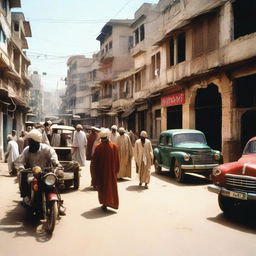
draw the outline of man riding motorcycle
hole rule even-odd
[[[26,182],[22,181],[22,176],[21,178],[20,172],[26,168],[31,168],[37,166],[42,168],[57,167],[62,167],[59,162],[57,155],[54,149],[50,146],[46,144],[41,143],[42,141],[42,134],[38,129],[33,129],[25,136],[28,141],[28,145],[14,163],[15,167],[18,171],[18,178],[21,197],[25,198],[26,196],[27,185]],[[65,209],[62,204],[63,200],[60,200],[61,204],[59,210],[59,215],[65,215]],[[62,171],[58,171],[57,176],[61,176]],[[59,197],[60,199],[60,194]]]

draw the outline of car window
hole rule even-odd
[[[172,144],[172,140],[170,136],[167,136],[166,139],[166,144],[169,146],[173,145]]]
[[[160,136],[160,145],[164,145],[164,142],[165,136],[161,135],[163,136]]]
[[[255,154],[256,152],[256,141],[250,141],[250,143],[249,141],[245,147],[243,154]]]
[[[193,143],[206,144],[206,141],[204,136],[202,135],[204,134],[192,133],[185,133],[181,134],[178,134],[174,135],[173,140],[174,144],[177,145],[184,143]]]

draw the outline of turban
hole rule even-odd
[[[29,138],[35,141],[40,143],[41,141],[42,143],[42,134],[39,130],[35,129],[31,130],[26,136],[26,139],[30,139]]]
[[[77,124],[76,126],[76,130],[77,129],[83,130],[83,128],[81,124]]]
[[[112,125],[111,129],[113,129],[117,130],[117,126],[116,125]]]
[[[120,127],[119,130],[119,132],[121,132],[125,133],[125,129],[122,127]]]
[[[100,132],[101,130],[99,128],[92,126],[91,129],[95,131]]]
[[[104,138],[109,136],[109,130],[105,129],[101,129],[99,136],[100,134],[100,138]]]
[[[13,140],[13,136],[9,134],[7,137],[7,140]]]
[[[147,138],[147,132],[145,131],[141,131],[140,136],[146,138]]]

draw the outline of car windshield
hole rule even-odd
[[[256,141],[250,141],[250,143],[249,141],[245,147],[243,154],[255,154],[256,152]]]
[[[185,133],[181,134],[175,134],[173,140],[175,145],[177,145],[185,143],[193,143],[206,144],[206,142],[205,138],[202,134],[194,133]]]

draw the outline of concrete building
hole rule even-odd
[[[24,50],[28,48],[26,37],[31,37],[31,31],[29,22],[25,20],[23,13],[19,12],[11,13],[11,9],[21,7],[21,4],[19,0],[4,0],[0,2],[0,135],[0,159],[3,155],[3,151],[5,151],[7,146],[6,136],[14,129],[19,132],[24,129],[24,125],[28,108],[29,89],[32,85],[28,77],[28,67],[30,64],[30,60],[28,59]]]
[[[79,119],[79,123],[85,124],[90,119],[91,107],[91,89],[88,83],[90,80],[89,74],[93,68],[93,64],[94,62],[93,58],[87,58],[82,55],[76,55],[78,56],[73,56],[68,59],[67,63],[68,69],[66,81],[67,88],[66,89],[65,95],[63,98],[62,113],[60,117],[65,119],[68,124],[75,124]]]
[[[256,41],[256,23],[253,15],[256,11],[256,3],[246,0],[228,1],[211,1],[207,0],[193,1],[180,1],[176,0],[170,1],[160,0],[156,8],[161,13],[158,18],[160,26],[157,35],[153,44],[155,48],[151,48],[151,62],[148,70],[153,76],[157,74],[157,79],[150,79],[147,83],[152,92],[148,97],[161,93],[157,97],[161,99],[161,108],[151,105],[151,117],[145,128],[153,134],[157,134],[156,127],[152,126],[158,117],[161,121],[161,130],[173,128],[194,128],[203,131],[206,135],[209,145],[216,149],[222,150],[225,161],[237,159],[246,141],[256,134],[255,120],[256,116],[255,104],[255,64],[256,50],[254,46]],[[155,68],[157,65],[157,73]]]
[[[117,87],[113,84],[113,80],[117,78],[120,73],[133,69],[133,62],[132,58],[130,54],[130,50],[132,43],[132,31],[130,26],[134,20],[130,20],[111,20],[105,24],[101,31],[100,35],[96,38],[100,43],[100,51],[99,62],[101,74],[102,77],[100,83],[101,84],[98,107],[98,112],[101,118],[101,126],[108,127],[117,122],[117,114],[115,111],[111,111],[112,107],[112,103],[117,99]]]

